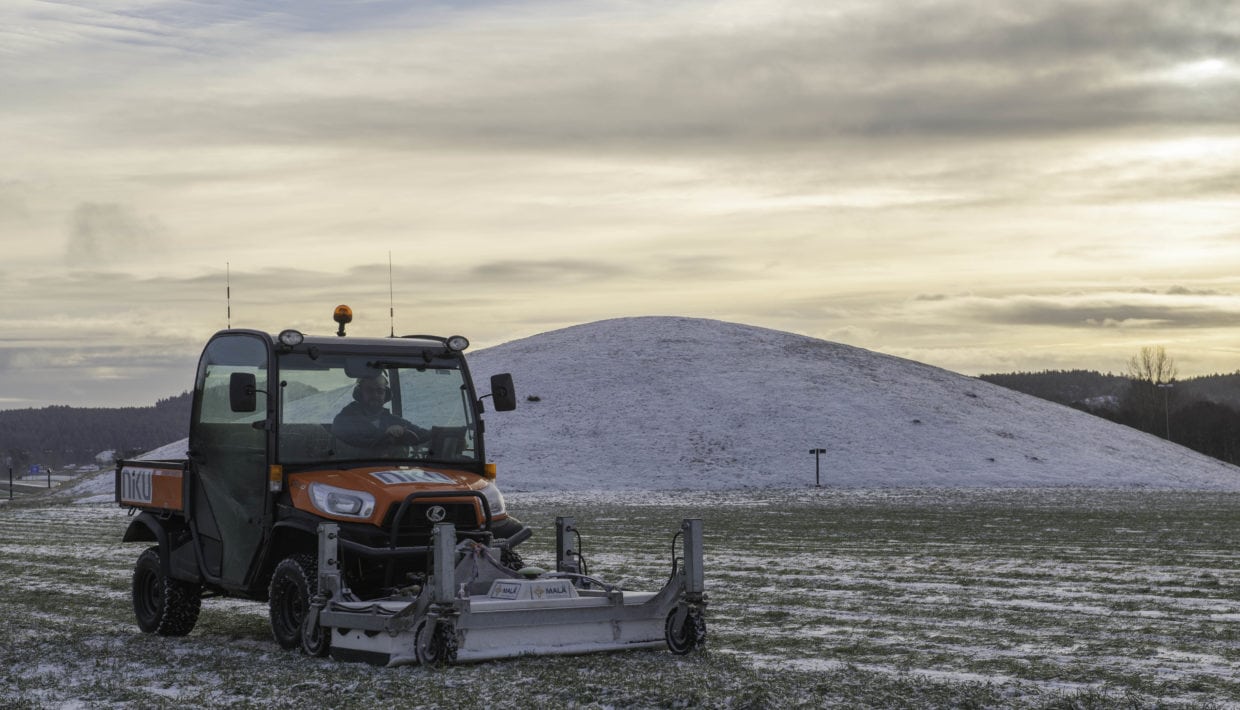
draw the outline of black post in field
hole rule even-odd
[[[808,452],[815,455],[815,471],[816,487],[821,487],[820,478],[820,455],[827,452],[825,448],[816,448],[811,450]]]

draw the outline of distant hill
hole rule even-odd
[[[987,374],[980,375],[979,379],[1057,403],[1075,406],[1106,398],[1121,398],[1130,384],[1127,376],[1084,370],[1047,371]],[[1229,374],[1219,374],[1182,379],[1175,382],[1176,401],[1182,406],[1201,401],[1217,403],[1240,411],[1240,372]]]
[[[1127,377],[1090,371],[1077,370],[981,375],[979,379],[1051,401],[1071,406],[1156,435],[1167,437],[1177,443],[1233,464],[1240,464],[1240,373],[1203,376],[1178,380],[1167,391],[1154,391],[1146,383],[1144,396],[1132,390],[1133,384]]]
[[[1111,398],[1117,399],[1124,394],[1129,384],[1127,377],[1084,370],[1061,370],[1059,371],[1025,372],[980,375],[979,379],[1050,401],[1071,406]]]
[[[762,488],[813,485],[815,448],[822,447],[822,483],[837,487],[1019,487],[1058,486],[1187,488],[1240,490],[1240,470],[1154,436],[1069,408],[929,365],[781,331],[704,319],[648,317],[601,321],[536,335],[473,353],[471,365],[480,382],[495,372],[512,371],[521,402],[517,412],[487,415],[488,450],[498,464],[501,479],[510,490]]]
[[[1206,401],[1225,405],[1240,412],[1240,371],[1229,374],[1220,374],[1189,378],[1177,382],[1176,386],[1180,388],[1185,396],[1183,400],[1192,401]]]
[[[79,408],[64,406],[0,411],[0,464],[7,458],[15,468],[22,469],[31,464],[58,467],[67,464],[90,463],[99,452],[111,450],[126,454],[141,452],[186,435],[190,418],[191,397],[189,392],[156,402],[153,406],[118,408]]]

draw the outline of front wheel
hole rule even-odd
[[[313,556],[306,554],[290,556],[281,561],[274,569],[269,589],[269,616],[273,637],[283,649],[303,648],[303,625],[313,597],[317,591],[317,566]]]
[[[162,571],[158,547],[150,547],[141,554],[136,562],[132,580],[132,599],[136,620],[141,631],[164,636],[185,636],[195,627],[201,608],[201,589],[199,585],[169,578]]]

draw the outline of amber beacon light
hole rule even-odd
[[[338,325],[337,335],[342,337],[345,336],[345,325],[351,322],[353,317],[351,308],[343,304],[336,307],[333,314],[333,319]]]

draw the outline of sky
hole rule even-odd
[[[462,333],[480,348],[580,323],[644,314],[702,317],[779,329],[904,357],[967,374],[1078,368],[1117,372],[1143,346],[1163,345],[1185,377],[1240,368],[1240,6],[1233,2],[1056,1],[574,0],[567,2],[53,1],[5,0],[0,15],[0,408],[145,405],[191,388],[197,355],[212,332],[227,327],[333,333],[332,308],[344,302],[355,310],[352,334]]]

